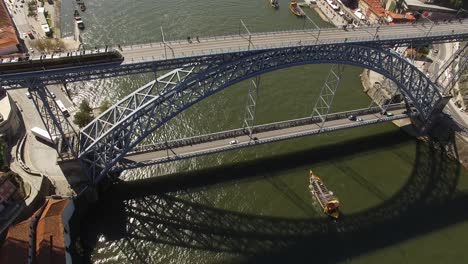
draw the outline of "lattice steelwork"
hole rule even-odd
[[[330,70],[326,80],[323,86],[317,99],[311,116],[313,117],[318,116],[322,122],[319,126],[322,128],[327,119],[327,116],[331,108],[337,88],[338,88],[340,83],[342,74],[344,70],[344,64],[334,64]]]
[[[468,68],[468,49],[465,48],[468,46],[468,43],[464,45],[464,47],[459,49],[456,54],[458,54],[459,55],[455,56],[453,61],[448,66],[452,66],[453,70],[450,74],[449,78],[444,79],[440,80],[439,78],[439,82],[444,88],[443,94],[449,94],[458,81],[466,71]],[[440,75],[444,74],[441,71]]]
[[[149,110],[151,106],[150,102],[157,100],[161,96],[173,91],[174,87],[182,80],[194,72],[195,66],[190,66],[186,68],[180,68],[167,73],[140,88],[120,101],[115,105],[100,115],[87,126],[82,129],[80,138],[81,146],[94,144],[93,138],[94,138],[104,131],[111,129],[116,126],[130,116],[137,114],[140,110],[145,109]],[[103,145],[103,150],[111,152],[126,146],[132,139],[133,133],[142,133],[146,130],[150,129],[151,123],[151,117],[140,116],[139,120],[135,120],[137,123],[132,130],[124,129],[114,136],[113,143]],[[163,107],[170,113],[171,109],[174,105],[174,101],[168,100],[164,102],[161,102]],[[93,155],[97,162],[104,164],[109,161],[107,155],[102,156],[98,155]],[[91,173],[95,175],[97,169],[93,165]]]
[[[253,126],[255,126],[256,110],[256,106],[258,97],[260,81],[260,75],[255,78],[256,79],[251,81],[251,85],[249,87],[244,117],[243,127],[249,135],[250,139],[252,139],[253,130]]]
[[[207,69],[201,69],[180,80],[177,84],[173,82],[157,94],[152,93],[154,82],[144,86],[122,100],[83,129],[80,140],[80,158],[88,163],[90,171],[89,175],[94,175],[94,182],[98,182],[140,142],[154,131],[179,113],[196,103],[223,89],[241,81],[251,78],[264,73],[296,65],[324,63],[338,63],[354,65],[370,69],[387,77],[396,83],[408,101],[412,102],[420,114],[420,118],[424,121],[429,119],[434,109],[439,109],[445,102],[439,92],[439,88],[429,80],[427,76],[405,59],[393,52],[377,48],[349,45],[323,45],[315,46],[292,47],[287,49],[272,49],[260,52],[246,54],[242,57],[227,56],[223,64],[216,64]]]
[[[60,139],[54,144],[59,155],[62,158],[78,157],[78,134],[60,109],[50,92],[45,85],[40,82],[28,81],[27,85],[33,101],[46,129],[51,137],[56,135]]]
[[[453,53],[451,57],[447,60],[445,62],[433,76],[431,76],[431,80],[436,83],[442,83],[446,81],[447,77],[442,75],[448,71],[451,72],[450,68],[459,57],[461,55],[463,56],[464,52],[468,45],[468,42],[464,45],[459,47],[459,49]],[[436,63],[432,63],[430,68],[436,65]],[[430,71],[434,73],[434,70]]]

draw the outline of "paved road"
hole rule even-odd
[[[29,131],[33,127],[38,127],[45,129],[44,125],[32,100],[27,98],[25,94],[26,89],[18,89],[7,91],[12,98],[19,106],[24,123],[26,131],[28,135],[25,145],[24,154],[25,162],[27,166],[48,176],[57,188],[57,193],[67,195],[69,188],[69,184],[62,171],[57,164],[57,154],[53,146],[37,140],[37,138]],[[57,97],[61,98],[65,96],[60,91],[56,92]]]
[[[141,61],[158,60],[185,57],[193,55],[210,54],[217,52],[239,51],[239,49],[266,49],[272,47],[283,47],[292,45],[296,46],[312,44],[342,43],[372,41],[378,34],[379,40],[392,40],[421,37],[451,34],[452,31],[459,35],[463,35],[467,38],[468,30],[468,19],[461,22],[443,23],[436,25],[426,23],[389,25],[379,27],[375,25],[368,27],[363,27],[345,30],[336,28],[329,28],[320,30],[315,30],[284,32],[278,32],[274,34],[259,33],[251,35],[250,40],[247,34],[204,39],[202,38],[199,43],[193,35],[191,44],[186,40],[163,43],[156,43],[134,46],[128,46],[122,47],[125,59],[123,63],[126,64]]]
[[[175,153],[178,155],[191,155],[196,156],[197,153],[208,151],[215,152],[228,146],[232,146],[234,148],[235,146],[229,144],[230,141],[235,139],[239,143],[235,144],[239,147],[248,143],[250,138],[246,136],[229,139],[225,139],[198,144],[191,146],[186,146],[178,148],[174,148],[170,151],[164,150],[127,155],[126,159],[136,162],[142,162],[152,160],[158,160],[165,159],[168,157],[175,157]],[[259,141],[272,140],[276,139],[279,140],[284,137],[311,131],[317,131],[320,127],[315,124],[300,126],[254,134]],[[351,121],[346,118],[342,119],[336,120],[325,123],[326,128],[341,126],[358,122],[361,121]],[[376,120],[382,117],[380,114],[370,114],[361,116],[364,122]],[[405,109],[398,109],[400,110],[391,111],[396,115],[402,114]]]

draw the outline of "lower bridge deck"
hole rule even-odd
[[[134,168],[157,164],[194,157],[212,154],[240,148],[249,147],[289,139],[335,131],[371,125],[406,118],[408,117],[404,108],[401,105],[397,107],[393,107],[392,116],[385,116],[380,114],[380,112],[373,112],[358,116],[362,121],[353,121],[348,119],[347,113],[354,113],[350,112],[341,113],[340,118],[325,122],[321,129],[319,122],[295,126],[285,127],[278,129],[259,132],[252,135],[252,139],[248,134],[244,134],[234,137],[218,137],[219,139],[197,142],[190,144],[191,141],[187,139],[182,139],[166,143],[166,149],[161,144],[152,146],[153,150],[149,147],[141,149],[127,155],[125,161],[118,165],[114,170],[121,170]],[[236,143],[232,144],[233,139]]]

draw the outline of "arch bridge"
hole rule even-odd
[[[133,92],[98,117],[80,132],[80,152],[78,157],[88,165],[88,175],[93,175],[94,182],[98,182],[110,172],[117,169],[125,159],[126,155],[138,146],[141,141],[171,119],[191,106],[214,94],[239,82],[265,73],[293,66],[309,64],[344,64],[362,67],[380,73],[396,83],[407,102],[412,102],[419,113],[419,118],[424,122],[429,121],[432,115],[443,108],[447,100],[441,93],[441,89],[411,63],[400,55],[388,49],[348,44],[331,44],[327,45],[302,46],[278,49],[270,49],[233,57],[226,53],[225,59],[215,64],[207,65],[193,63],[175,72],[171,75],[154,81]]]
[[[262,33],[251,33],[200,39],[200,41],[163,41],[159,43],[118,47],[123,60],[108,62],[89,62],[83,58],[106,56],[108,49],[57,54],[53,57],[30,57],[31,65],[41,64],[39,68],[25,66],[20,69],[11,63],[10,72],[6,64],[0,66],[0,85],[7,88],[28,87],[44,105],[44,110],[51,118],[54,124],[45,124],[51,134],[60,134],[64,139],[71,126],[66,119],[58,117],[55,102],[47,103],[50,96],[44,88],[47,84],[65,83],[132,74],[176,70],[140,88],[121,100],[80,131],[79,149],[77,153],[71,143],[65,140],[73,155],[82,161],[94,183],[100,182],[108,173],[121,169],[127,155],[135,150],[145,138],[182,111],[210,96],[236,83],[269,72],[293,66],[309,64],[345,64],[358,66],[380,73],[396,83],[406,102],[411,102],[417,110],[421,121],[426,124],[431,120],[431,116],[441,111],[447,100],[437,82],[433,82],[407,60],[388,48],[398,46],[407,46],[468,40],[468,19],[450,22],[426,24],[422,23],[395,25],[375,25],[349,30],[333,28]],[[319,117],[325,122],[331,102],[324,102],[328,109]],[[67,61],[62,65],[59,61]]]

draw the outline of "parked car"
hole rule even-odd
[[[237,144],[239,142],[236,140],[232,140],[228,143],[231,145]]]
[[[50,92],[50,94],[52,98],[56,98],[56,95],[52,92]]]
[[[30,93],[28,92],[26,92],[25,94],[29,100],[30,99],[32,98],[32,97]]]

